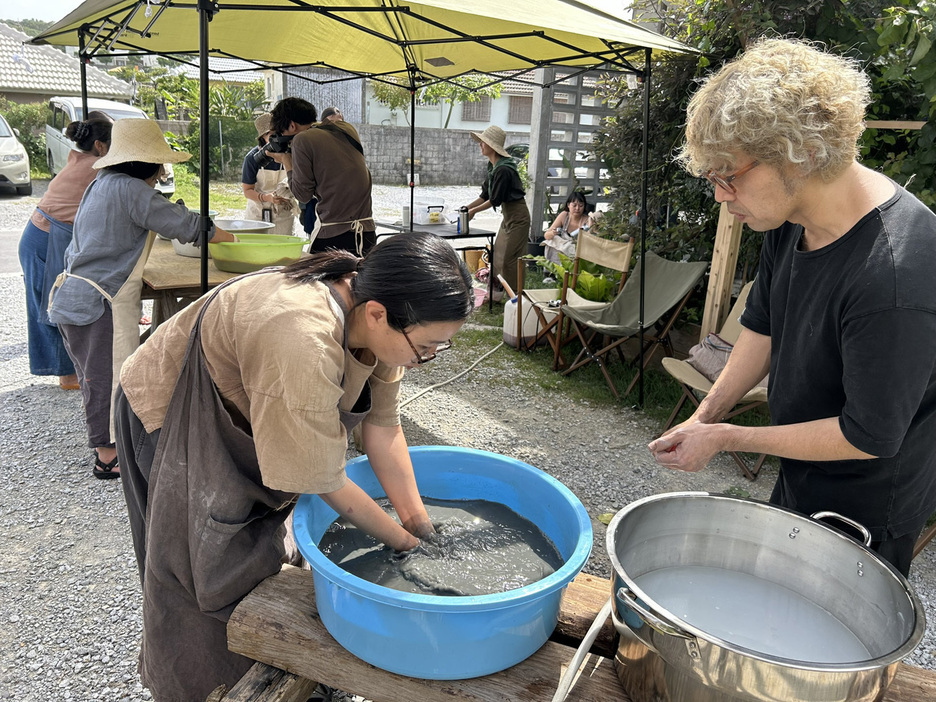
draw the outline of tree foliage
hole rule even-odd
[[[934,0],[770,0],[651,0],[649,4],[660,17],[662,32],[700,50],[698,55],[667,54],[652,66],[650,101],[648,247],[672,258],[689,257],[700,260],[711,256],[719,210],[706,181],[691,176],[673,162],[675,151],[683,141],[686,106],[699,81],[735,57],[750,42],[765,35],[797,37],[824,42],[831,50],[859,58],[872,78],[874,101],[868,119],[912,119],[913,106],[923,104],[923,86],[933,77],[936,91],[936,56],[933,15]],[[639,206],[642,161],[643,85],[629,86],[624,78],[609,78],[602,86],[604,100],[617,108],[614,116],[603,125],[596,140],[596,152],[609,167],[610,185],[619,196],[606,217],[610,229],[635,235],[639,230],[634,214]],[[931,125],[912,135],[867,129],[862,142],[863,161],[905,184],[911,173],[926,174],[927,187],[932,187],[932,172],[920,167],[934,155]],[[748,231],[742,239],[739,266],[755,265],[762,237]],[[930,204],[922,182],[909,187]],[[929,111],[936,105],[928,91],[926,104]]]
[[[478,102],[485,96],[495,99],[501,95],[501,83],[490,84],[490,77],[479,75],[466,75],[448,81],[417,88],[417,104],[432,105],[448,102],[448,109],[443,127],[448,128],[455,103]],[[372,81],[371,86],[375,99],[386,106],[393,112],[402,111],[406,119],[410,122],[411,93],[409,87],[403,84],[400,80],[390,79],[390,82]]]

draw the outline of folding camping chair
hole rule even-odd
[[[606,367],[606,358],[615,350],[622,362],[626,362],[621,346],[628,340],[644,330],[643,368],[647,366],[656,350],[660,348],[668,355],[672,356],[671,329],[692,292],[707,270],[709,262],[695,262],[689,263],[668,261],[651,252],[646,252],[644,258],[637,263],[620,292],[609,304],[580,306],[573,298],[565,299],[565,289],[558,324],[561,330],[565,319],[570,323],[569,336],[560,339],[558,348],[564,345],[574,331],[583,348],[573,362],[562,372],[566,375],[591,362],[597,363],[610,389],[617,399],[621,397]],[[645,268],[644,323],[640,318],[640,298],[641,268]],[[633,389],[643,369],[639,369],[624,394],[624,397]]]
[[[701,402],[696,393],[704,397],[711,389],[714,384],[685,360],[669,357],[662,360],[663,368],[682,386],[682,394],[661,432],[664,433],[675,424],[680,411],[688,400],[697,408]],[[753,281],[743,287],[726,320],[718,335],[731,344],[735,344],[742,330],[739,318],[744,309],[749,292],[753,285]],[[734,408],[724,417],[723,421],[763,405],[767,402],[767,387],[758,385],[745,394]],[[755,480],[767,454],[760,454],[751,469],[738,453],[733,451],[729,453],[749,480]]]
[[[553,369],[558,370],[567,364],[561,353],[559,318],[560,305],[568,300],[574,300],[580,307],[602,305],[584,299],[574,292],[582,261],[592,262],[619,272],[621,276],[616,293],[624,287],[633,251],[634,239],[630,238],[625,242],[604,239],[582,231],[578,237],[572,271],[566,274],[562,288],[524,289],[525,272],[523,260],[518,260],[517,318],[518,322],[517,338],[522,340],[523,308],[524,303],[529,305],[537,320],[537,331],[535,337],[525,344],[521,343],[518,347],[530,350],[543,341],[548,342],[554,353]]]

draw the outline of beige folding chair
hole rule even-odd
[[[578,280],[581,262],[589,261],[619,272],[621,276],[616,293],[620,291],[626,279],[634,246],[633,237],[625,242],[604,239],[583,231],[578,237],[572,271],[566,275],[562,288],[530,289],[524,288],[525,272],[524,261],[518,259],[518,339],[522,339],[523,305],[528,304],[537,318],[538,329],[534,338],[524,346],[517,346],[530,350],[543,341],[548,342],[554,353],[553,369],[557,370],[567,365],[561,350],[559,323],[560,306],[565,299],[573,300],[579,306],[600,306],[604,303],[592,303],[573,292]]]
[[[714,384],[710,381],[685,360],[668,357],[662,360],[663,368],[681,385],[682,394],[661,433],[664,433],[676,423],[676,418],[688,399],[697,408],[701,402],[696,393],[703,397],[708,394]],[[753,280],[742,288],[736,301],[732,307],[724,324],[718,335],[727,342],[735,344],[742,330],[739,319],[744,309],[747,297],[753,284]],[[734,408],[722,420],[724,421],[767,403],[767,387],[758,385],[745,394]],[[749,480],[755,480],[766,457],[760,453],[751,469],[741,455],[732,451],[730,454]]]
[[[570,330],[560,341],[560,347],[570,339],[573,331],[582,345],[582,349],[574,361],[562,372],[566,375],[589,363],[596,362],[616,399],[621,397],[606,367],[606,361],[612,351],[616,352],[623,364],[626,360],[621,347],[629,339],[639,334],[642,327],[644,332],[643,367],[648,365],[657,349],[662,349],[667,356],[673,353],[670,333],[679,313],[708,268],[708,262],[675,262],[667,260],[651,252],[646,252],[644,258],[637,263],[618,295],[610,303],[581,305],[572,298],[563,299],[558,324],[561,330],[564,319],[570,322]],[[644,268],[644,321],[641,325],[640,302],[641,268]],[[624,393],[625,397],[635,386],[640,374],[640,368]]]

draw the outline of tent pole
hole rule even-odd
[[[651,48],[645,48],[645,55],[643,117],[641,187],[640,226],[640,257],[641,265],[639,305],[639,356],[638,371],[639,375],[638,390],[638,406],[644,408],[644,333],[645,273],[644,258],[646,250],[646,240],[648,216],[647,208],[648,190],[648,176],[649,160],[648,151],[650,104],[651,52]]]
[[[80,80],[81,98],[83,121],[88,120],[88,100],[86,63],[88,59],[85,55],[86,48],[85,39],[85,25],[81,26],[78,31],[79,55]]]
[[[415,200],[414,196],[415,190],[415,127],[416,105],[416,96],[415,73],[410,73],[411,84],[410,88],[411,96],[410,141],[410,219],[409,225],[411,233],[413,230]]]
[[[199,117],[200,139],[199,151],[200,165],[200,181],[199,185],[200,195],[200,226],[201,254],[200,259],[201,289],[202,295],[208,291],[209,176],[209,120],[208,109],[209,101],[208,86],[209,82],[208,67],[209,35],[208,25],[217,9],[217,5],[211,0],[198,0],[199,24],[199,72],[200,76],[199,95]]]

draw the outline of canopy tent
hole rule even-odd
[[[399,82],[410,89],[413,106],[417,88],[468,74],[488,74],[493,82],[504,80],[503,70],[522,73],[510,77],[536,84],[536,68],[563,67],[581,71],[596,69],[634,73],[644,76],[644,171],[647,167],[646,141],[649,106],[650,63],[654,51],[688,52],[692,48],[576,0],[513,0],[508,6],[501,0],[381,0],[265,0],[88,0],[36,38],[31,43],[78,46],[82,58],[108,55],[115,51],[182,58],[197,52],[200,58],[201,105],[208,104],[208,56],[235,57],[284,72],[297,67],[334,68],[356,77]],[[208,212],[208,143],[201,140],[201,212]],[[207,289],[207,246],[202,245],[202,286]],[[207,110],[200,114],[202,134],[209,132]],[[411,119],[411,165],[415,163],[415,138]],[[646,212],[646,182],[644,178],[641,212]],[[203,242],[207,240],[208,220],[203,216]],[[642,222],[641,250],[643,254],[646,223]],[[643,400],[642,376],[639,396]],[[514,19],[504,19],[507,10]]]

